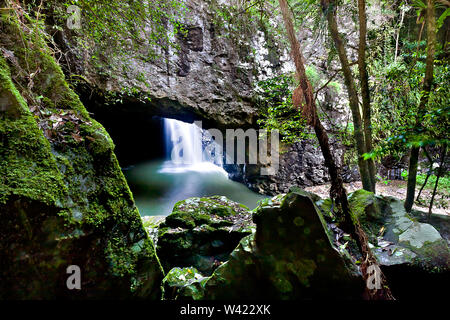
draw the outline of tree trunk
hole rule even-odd
[[[421,193],[426,185],[428,180],[431,175],[433,171],[433,164],[434,164],[433,160],[429,154],[426,150],[425,146],[424,148],[422,148],[429,162],[429,168],[424,182],[418,193],[416,200],[418,202],[420,201],[420,197]]]
[[[446,155],[447,145],[445,144],[442,146],[441,159],[440,165],[438,170],[435,184],[430,202],[428,216],[427,218],[428,222],[430,221],[432,213],[432,209],[434,200],[436,193],[440,177],[444,172],[445,161]]]
[[[400,6],[401,14],[401,19],[399,24],[399,28],[397,32],[396,40],[395,51],[394,60],[396,63],[398,55],[398,51],[399,43],[400,33],[403,23],[406,10],[406,9],[403,8],[403,6]]]
[[[373,151],[372,138],[371,111],[370,100],[370,95],[368,79],[368,75],[366,61],[366,43],[367,25],[365,4],[365,0],[358,0],[359,28],[359,37],[358,60],[359,76],[361,89],[364,130],[364,135],[366,150],[369,153]],[[373,159],[371,158],[365,161],[367,161],[371,185],[371,191],[375,193],[376,191],[376,167]]]
[[[423,90],[416,120],[416,130],[420,130],[422,121],[425,114],[428,101],[433,82],[433,74],[436,37],[436,26],[435,15],[434,0],[427,0],[426,24],[427,30],[427,52],[425,76],[423,84]],[[411,212],[415,196],[416,181],[418,162],[420,147],[412,147],[410,156],[407,187],[407,193],[404,206],[407,212]]]
[[[372,191],[372,184],[367,161],[363,160],[363,154],[367,152],[365,143],[363,127],[359,105],[358,96],[344,45],[343,40],[338,30],[336,15],[336,5],[335,0],[321,0],[322,9],[327,18],[329,31],[334,43],[340,60],[349,98],[349,103],[352,114],[354,127],[354,138],[356,146],[358,158],[358,165],[362,183],[364,189],[368,191]]]
[[[300,44],[296,37],[292,21],[291,14],[288,7],[287,0],[279,0],[280,5],[289,40],[291,45],[291,53],[296,67],[297,73],[300,83],[298,88],[294,91],[293,98],[294,107],[301,108],[303,114],[307,119],[309,124],[313,127],[320,145],[331,180],[330,196],[340,209],[344,219],[343,229],[350,233],[357,242],[363,256],[361,267],[362,274],[367,284],[371,276],[368,271],[369,266],[376,266],[380,272],[381,289],[370,289],[366,287],[366,296],[370,299],[394,299],[387,284],[385,277],[379,268],[378,263],[368,245],[367,237],[360,225],[358,219],[352,220],[346,192],[340,173],[330,148],[328,136],[320,120],[317,116],[317,110],[311,85],[306,75],[303,61],[304,61],[300,48]]]

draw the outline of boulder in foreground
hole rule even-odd
[[[364,288],[364,283],[356,267],[349,256],[341,255],[333,245],[325,222],[315,205],[308,195],[298,189],[294,189],[289,193],[268,205],[260,207],[254,217],[257,228],[256,233],[248,236],[241,240],[238,247],[234,250],[228,262],[219,267],[205,285],[205,299],[317,299],[321,298],[346,299],[361,299]]]
[[[191,198],[178,202],[174,207],[173,211],[159,227],[157,247],[158,256],[165,270],[169,270],[175,267],[194,267],[206,275],[210,275],[216,267],[228,259],[229,255],[243,237],[252,233],[254,226],[251,219],[251,211],[246,207],[221,196],[201,198]]]

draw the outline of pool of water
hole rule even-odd
[[[252,209],[256,207],[258,201],[268,197],[254,192],[249,189],[244,185],[228,179],[227,174],[222,168],[211,163],[205,162],[198,163],[191,165],[175,165],[170,161],[161,160],[143,163],[123,169],[125,175],[137,205],[142,216],[166,215],[170,214],[176,202],[192,197],[199,197],[219,195],[224,196],[234,201],[245,205]]]

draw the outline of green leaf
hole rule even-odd
[[[438,31],[442,26],[445,20],[449,15],[450,17],[450,8],[447,8],[441,15],[436,22],[437,28]]]

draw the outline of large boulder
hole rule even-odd
[[[128,298],[133,297],[160,298],[160,282],[163,276],[153,245],[146,233],[131,194],[113,151],[114,145],[104,128],[91,118],[76,94],[70,89],[61,70],[43,39],[35,32],[29,33],[35,26],[26,27],[16,21],[15,16],[7,17],[8,13],[2,13],[0,28],[0,207],[0,231],[0,299],[111,298]],[[70,290],[66,285],[68,266],[77,265],[81,272],[81,290]]]
[[[165,270],[169,270],[175,267],[194,267],[206,275],[210,275],[217,266],[228,259],[229,255],[242,238],[252,233],[254,229],[250,210],[245,206],[232,201],[222,196],[200,198],[191,198],[178,202],[174,207],[173,211],[159,227],[158,232],[157,252],[160,260]]]
[[[359,190],[348,196],[352,212],[359,220],[369,239],[372,249],[388,279],[394,294],[400,299],[421,297],[426,298],[440,298],[440,293],[436,290],[441,284],[450,280],[450,250],[447,242],[433,225],[421,222],[413,215],[406,212],[402,201],[392,197],[376,196],[370,192]],[[439,224],[439,228],[445,232],[445,227]],[[431,221],[439,221],[444,220],[436,218]]]
[[[220,266],[205,284],[205,298],[210,299],[302,299],[331,298],[336,299],[361,298],[364,290],[364,283],[357,268],[353,263],[351,256],[339,252],[338,248],[334,247],[330,233],[322,216],[309,196],[297,188],[286,195],[275,198],[271,202],[259,207],[253,218],[257,226],[256,233],[248,236],[241,240],[238,247],[232,252],[229,261]]]
[[[426,213],[422,211],[414,210],[411,213],[413,218],[417,219],[418,222],[427,223],[431,224],[440,234],[447,242],[450,246],[450,215],[436,214],[432,213],[430,216]]]

